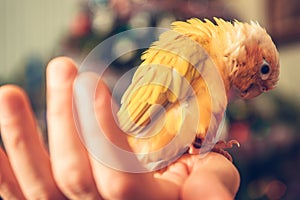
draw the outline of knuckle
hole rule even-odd
[[[66,194],[71,197],[86,196],[84,195],[89,194],[93,192],[93,188],[92,181],[87,179],[87,176],[82,171],[75,169],[65,168],[64,170],[60,170],[60,171],[55,178],[57,182],[58,187]]]
[[[45,200],[56,198],[57,198],[56,195],[57,195],[55,191],[51,191],[51,189],[44,186],[42,185],[44,184],[37,184],[34,186],[26,186],[23,191],[26,198],[29,199],[36,200],[34,199]]]

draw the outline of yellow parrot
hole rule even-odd
[[[186,21],[177,21],[172,23],[171,30],[162,33],[159,38],[142,56],[143,61],[136,71],[130,85],[122,97],[120,109],[117,114],[120,128],[128,134],[128,141],[134,152],[138,153],[140,161],[149,169],[156,169],[167,162],[172,162],[189,149],[202,149],[205,145],[214,144],[218,138],[217,133],[232,93],[238,93],[240,97],[247,99],[255,97],[274,88],[278,80],[279,74],[279,54],[271,38],[267,33],[257,22],[243,23],[238,21],[228,22],[218,18],[214,18],[215,23],[207,19],[203,20],[193,18]],[[217,143],[213,150],[225,153],[222,148],[233,146],[236,141]],[[221,81],[221,85],[218,76]]]

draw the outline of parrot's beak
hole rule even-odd
[[[240,94],[241,98],[246,99],[250,99],[255,97],[261,94],[262,92],[261,87],[259,85],[255,84],[250,84],[250,85],[246,90],[242,91],[240,91]]]

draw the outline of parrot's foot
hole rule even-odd
[[[240,145],[238,141],[236,140],[230,140],[229,142],[221,141],[219,141],[215,144],[203,144],[199,147],[194,145],[191,146],[189,150],[189,154],[195,154],[206,153],[210,151],[213,152],[219,153],[223,155],[229,160],[232,162],[232,158],[230,154],[226,151],[223,149],[228,149],[233,148],[234,144],[235,145],[238,147],[240,147]]]
[[[218,141],[212,149],[211,151],[214,152],[219,153],[225,156],[226,158],[232,162],[232,156],[226,151],[223,149],[228,149],[233,148],[234,145],[237,145],[235,146],[240,147],[240,145],[238,141],[236,140],[231,140],[228,142],[222,141]]]

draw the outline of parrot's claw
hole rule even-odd
[[[211,151],[214,152],[219,153],[225,156],[228,160],[232,162],[233,160],[231,155],[226,151],[223,149],[228,149],[233,148],[234,144],[235,145],[238,147],[240,147],[240,145],[238,141],[236,140],[231,140],[228,142],[222,141],[218,141],[215,145]]]
[[[229,160],[232,162],[232,156],[226,151],[223,149],[229,149],[236,145],[238,147],[240,147],[240,145],[238,141],[236,140],[230,140],[229,142],[221,141],[219,141],[215,144],[202,144],[200,148],[198,146],[192,145],[191,146],[189,149],[188,153],[191,154],[195,154],[206,153],[210,151],[213,152],[219,153],[223,155]]]
[[[215,144],[214,148],[224,149],[228,149],[233,148],[234,144],[235,145],[238,147],[240,147],[240,145],[238,141],[236,140],[231,140],[227,142],[226,142],[222,140],[220,141],[219,141]]]

